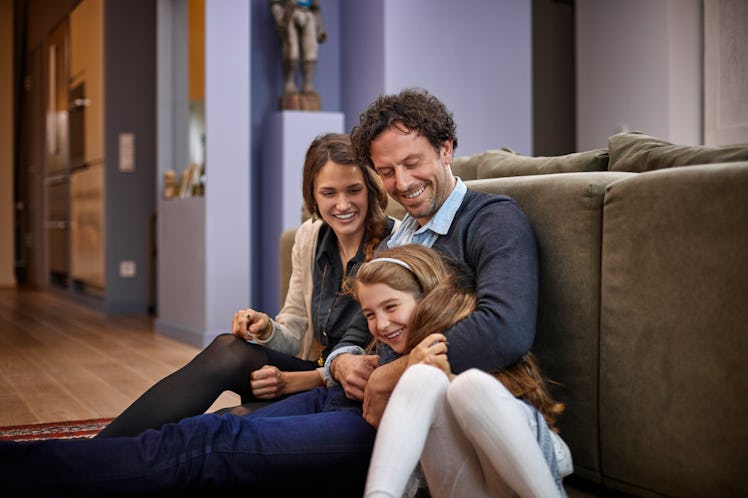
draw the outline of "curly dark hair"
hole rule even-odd
[[[384,131],[394,126],[406,132],[414,131],[428,140],[437,152],[442,143],[447,140],[452,140],[453,150],[457,148],[456,126],[452,114],[443,103],[424,89],[412,88],[404,90],[397,94],[380,96],[364,111],[359,115],[359,123],[352,128],[351,135],[351,141],[358,161],[372,166],[370,152],[370,143]]]

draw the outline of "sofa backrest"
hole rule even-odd
[[[678,145],[638,132],[626,132],[613,135],[608,140],[608,148],[603,148],[555,156],[525,156],[517,153],[508,147],[492,149],[468,156],[455,156],[452,165],[453,174],[467,180],[543,174],[602,171],[643,172],[679,166],[711,164],[729,162],[748,161],[748,144],[727,146]]]
[[[601,240],[603,201],[607,185],[635,173],[592,172],[593,173],[553,174],[476,180],[466,182],[470,189],[511,196],[528,215],[537,235],[540,261],[539,311],[536,340],[533,348],[544,371],[560,385],[551,387],[555,396],[568,406],[560,419],[561,434],[572,450],[576,474],[599,482],[600,474],[598,424],[598,360]]]
[[[630,492],[640,495],[642,489],[666,496],[746,496],[748,485],[748,356],[748,162],[671,168],[639,174],[610,183],[605,199],[602,237],[600,343],[600,420],[601,464],[607,479],[620,485],[631,484]]]

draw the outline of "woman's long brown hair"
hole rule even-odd
[[[368,197],[365,224],[366,229],[363,244],[363,250],[366,260],[370,259],[378,245],[386,235],[388,224],[387,217],[385,213],[388,201],[388,197],[382,183],[381,179],[371,167],[357,161],[354,156],[349,135],[338,133],[326,133],[315,138],[307,150],[303,170],[303,179],[302,192],[305,206],[309,213],[320,216],[314,197],[317,174],[329,162],[341,165],[355,165],[361,170],[367,190]]]
[[[399,291],[411,293],[420,299],[410,323],[406,351],[410,350],[431,333],[442,333],[466,317],[475,310],[476,300],[473,289],[464,282],[471,280],[459,274],[458,265],[441,258],[436,251],[420,245],[410,244],[386,250],[378,254],[373,262],[362,264],[355,278],[349,282],[348,289],[356,297],[356,285],[382,283]],[[552,430],[557,431],[556,421],[565,408],[563,404],[554,400],[548,390],[548,380],[543,374],[533,353],[529,351],[516,363],[506,368],[490,372],[495,377],[516,397],[524,399],[538,409]],[[375,261],[385,257],[397,259],[409,265],[412,271],[393,263]]]

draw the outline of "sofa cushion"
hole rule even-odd
[[[614,135],[608,138],[608,147],[610,158],[608,169],[612,171],[619,171],[642,172],[680,166],[742,161],[748,160],[748,145],[722,146],[678,145],[638,132],[628,132]]]
[[[469,188],[481,191],[508,195],[516,200],[527,214],[537,234],[540,262],[539,310],[536,340],[533,348],[544,371],[562,386],[551,386],[557,398],[566,403],[567,407],[559,422],[561,433],[572,452],[576,474],[592,480],[600,480],[599,443],[597,428],[599,306],[601,233],[603,200],[606,184],[634,173],[597,172],[539,175],[477,180],[466,182]]]
[[[620,484],[630,483],[637,495],[698,496],[744,496],[748,486],[748,454],[745,449],[748,442],[748,361],[748,305],[748,243],[748,162],[664,169],[619,180],[609,186],[603,216],[603,239],[600,350],[600,422],[601,456],[607,479]]]
[[[472,156],[454,156],[451,168],[454,175],[459,177],[464,181],[477,179],[477,171],[478,161],[474,161]]]
[[[606,171],[608,163],[607,149],[598,149],[558,156],[541,156],[535,157],[523,156],[505,147],[500,149],[490,150],[470,157],[470,161],[475,164],[477,171],[477,179],[559,173],[578,172]]]

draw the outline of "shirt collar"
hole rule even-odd
[[[318,262],[324,258],[331,260],[334,253],[337,249],[337,239],[333,230],[326,224],[324,222],[320,228],[320,235],[315,259]]]
[[[467,191],[467,187],[459,177],[456,177],[456,183],[453,190],[434,216],[423,226],[414,233],[423,233],[429,230],[441,235],[446,235],[454,219],[455,215],[461,204]]]
[[[320,237],[315,257],[315,261],[319,264],[325,258],[327,262],[336,261],[340,261],[338,242],[337,237],[333,229],[324,222],[320,230]],[[363,252],[363,244],[360,244],[356,253],[349,263],[349,267],[351,263],[358,263],[364,261]]]

